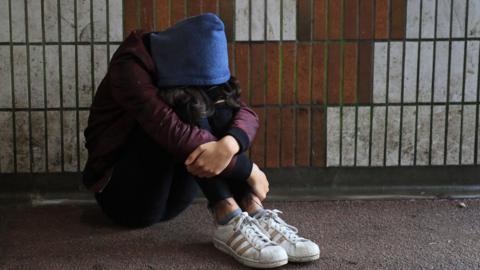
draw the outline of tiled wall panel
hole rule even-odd
[[[2,87],[0,87],[0,108],[8,108],[12,106],[12,98],[11,73],[12,71],[10,61],[11,63],[10,48],[7,46],[0,46],[0,80],[2,83]]]
[[[383,166],[385,161],[384,154],[386,150],[386,142],[385,138],[386,132],[385,126],[386,112],[386,108],[383,106],[379,106],[377,107],[373,107],[373,116],[371,138],[371,159],[369,165],[374,166]]]
[[[400,150],[400,165],[406,166],[410,166],[414,165],[415,145],[415,117],[417,112],[415,106],[405,106],[401,109],[403,110],[402,115],[402,120],[401,124],[400,129],[401,140],[400,141],[401,145],[399,146]]]
[[[260,167],[415,166],[477,164],[480,156],[479,131],[479,100],[480,4],[473,0],[206,0],[199,1],[183,0],[98,0],[28,0],[24,1],[0,0],[0,122],[5,128],[0,133],[0,172],[47,172],[80,171],[87,157],[83,134],[93,96],[107,70],[109,60],[125,36],[135,29],[161,31],[186,17],[208,12],[217,13],[224,22],[230,52],[229,63],[232,73],[240,80],[243,99],[259,114],[261,124],[252,147],[247,153]]]
[[[416,151],[415,160],[417,165],[429,165],[430,143],[430,137],[431,129],[430,131],[431,117],[430,119],[431,113],[431,106],[423,105],[418,107],[417,125],[416,144]]]
[[[339,107],[332,107],[328,108],[327,115],[327,124],[328,122],[327,129],[327,166],[340,166],[340,142],[342,138],[342,134],[340,132],[341,121],[340,114],[341,111]]]
[[[14,138],[13,133],[14,132],[13,125],[12,112],[0,112],[0,124],[2,127],[0,130],[0,147],[3,151],[0,151],[0,168],[3,172],[7,173],[11,173],[15,172],[15,161],[14,163],[15,155],[14,146],[13,142]]]
[[[356,144],[356,166],[369,166],[370,144],[370,133],[371,121],[370,123],[371,115],[371,107],[363,106],[358,108],[357,124],[356,133],[357,131],[356,137],[357,135]]]
[[[86,160],[83,133],[94,91],[105,74],[108,60],[123,39],[123,0],[68,0],[64,1],[50,0],[28,0],[24,1],[2,0],[0,4],[0,57],[0,119],[3,128],[0,136],[2,153],[0,157],[0,173],[13,172],[21,173],[79,171]]]
[[[341,137],[342,143],[342,166],[353,166],[355,161],[355,131],[356,133],[355,126],[356,114],[355,107],[343,107],[342,124],[342,139]]]

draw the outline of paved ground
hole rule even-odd
[[[289,264],[279,269],[480,269],[480,200],[467,200],[465,208],[458,207],[459,201],[401,200],[397,201],[328,201],[306,202],[270,202],[266,206],[283,210],[285,219],[298,227],[302,234],[320,243],[322,251],[320,260],[309,264]],[[213,225],[202,202],[193,205],[180,216],[172,221],[139,230],[126,230],[109,223],[95,205],[64,205],[33,207],[11,207],[0,209],[0,269],[235,269],[244,269],[231,258],[217,251],[210,242]]]

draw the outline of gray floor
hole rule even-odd
[[[320,260],[307,264],[289,264],[279,269],[480,269],[480,200],[465,200],[466,208],[458,207],[460,201],[438,200],[410,200],[384,201],[327,201],[305,202],[266,202],[267,207],[283,210],[285,220],[298,227],[303,236],[308,237],[320,244],[322,251]],[[217,251],[210,242],[213,225],[203,203],[193,205],[180,216],[172,221],[156,225],[146,229],[129,231],[114,225],[105,218],[95,205],[63,205],[32,207],[0,207],[0,269],[244,269],[231,258]]]

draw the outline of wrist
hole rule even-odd
[[[234,137],[230,135],[226,135],[219,141],[221,142],[225,145],[227,150],[232,156],[236,154],[240,149],[240,147],[237,141]]]

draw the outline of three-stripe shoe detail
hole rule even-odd
[[[289,261],[302,262],[315,260],[319,258],[320,252],[318,245],[313,242],[298,235],[298,228],[288,224],[277,215],[282,211],[275,209],[272,210],[268,209],[264,209],[254,216],[255,217],[270,237],[271,240],[283,248],[284,248],[289,257]]]
[[[263,230],[257,220],[251,217],[245,211],[242,214],[234,218],[227,225],[219,225],[216,230],[213,238],[214,246],[224,252],[230,255],[243,264],[251,267],[264,268],[271,268],[283,265],[288,263],[288,257],[284,249],[269,239],[267,232]]]

